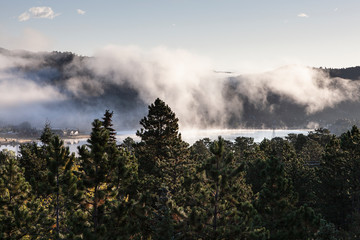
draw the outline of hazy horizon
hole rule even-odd
[[[341,1],[305,1],[297,2],[279,1],[258,1],[254,2],[231,0],[218,1],[214,0],[187,1],[108,1],[104,4],[93,0],[66,1],[5,0],[0,3],[0,46],[10,49],[22,49],[36,51],[69,51],[86,56],[95,56],[101,49],[111,46],[138,48],[144,51],[152,51],[160,47],[173,51],[182,50],[207,60],[214,70],[247,73],[271,70],[283,65],[300,64],[305,66],[337,68],[360,65],[356,56],[360,53],[359,34],[354,30],[353,23],[360,20],[358,13],[360,3],[354,0]]]

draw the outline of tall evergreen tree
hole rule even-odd
[[[73,219],[73,224],[78,218],[78,233],[81,233],[85,239],[135,239],[145,236],[150,236],[149,233],[143,223],[149,220],[151,213],[146,205],[146,197],[143,197],[143,193],[138,191],[138,163],[135,156],[123,147],[116,145],[116,140],[111,138],[111,131],[110,127],[112,113],[106,111],[103,121],[94,120],[91,135],[87,145],[79,148],[79,158],[82,183],[86,191],[86,197],[85,202],[81,202],[82,212],[78,211],[76,216]]]
[[[46,196],[47,172],[47,168],[46,157],[44,153],[43,148],[38,146],[37,142],[31,142],[33,143],[28,143],[20,145],[20,149],[19,164],[24,170],[24,174],[25,178],[30,184],[34,193],[39,196]]]
[[[102,123],[104,128],[107,129],[109,136],[109,142],[117,143],[116,142],[116,132],[114,128],[113,127],[112,119],[113,115],[113,111],[110,112],[110,110],[106,110],[103,118],[102,119]]]
[[[134,150],[136,143],[133,138],[129,137],[126,137],[123,141],[121,145],[121,147],[125,148],[128,151],[132,153],[133,151],[134,153]]]
[[[168,105],[160,99],[156,99],[154,103],[150,105],[148,115],[140,121],[142,128],[136,133],[141,138],[141,142],[136,145],[135,153],[139,161],[139,171],[140,189],[144,195],[149,212],[146,224],[148,235],[157,236],[160,232],[163,232],[162,228],[172,229],[172,224],[177,225],[180,221],[179,205],[183,205],[185,192],[183,186],[185,180],[192,168],[192,163],[189,156],[188,144],[182,141],[179,131],[178,119],[175,114]],[[157,225],[160,227],[154,227],[159,221],[169,224],[167,228],[163,225]],[[160,201],[163,197],[165,191],[167,201]],[[170,221],[170,216],[177,218],[177,221]],[[173,236],[177,234],[174,229]]]
[[[360,173],[360,129],[354,125],[351,130],[345,133],[340,136],[341,143],[341,147],[344,152],[347,159],[346,163],[349,171],[349,189],[351,196],[351,200],[352,210],[354,214],[360,215],[360,177],[359,179]]]
[[[224,152],[224,140],[220,137],[219,140],[214,142],[210,149],[213,156],[205,162],[194,181],[192,192],[189,192],[188,201],[190,210],[188,230],[185,234],[190,239],[262,239],[266,237],[266,230],[260,224],[258,216],[256,211],[250,202],[252,194],[250,186],[246,184],[243,171],[244,165],[237,164],[231,154],[229,155]]]
[[[268,160],[264,173],[266,175],[266,179],[259,193],[257,198],[254,203],[261,217],[263,225],[270,231],[270,239],[278,240],[285,239],[310,239],[314,237],[319,228],[321,218],[310,207],[304,206],[297,207],[298,196],[294,191],[291,180],[286,177],[284,168],[284,164],[274,157],[273,157]]]
[[[54,136],[48,144],[47,152],[48,152],[47,160],[48,168],[48,191],[51,201],[51,205],[54,209],[55,221],[55,226],[54,236],[56,239],[65,238],[72,234],[71,231],[72,226],[69,226],[67,222],[69,217],[71,216],[76,208],[76,203],[80,201],[83,197],[82,191],[77,190],[78,179],[73,172],[73,166],[75,159],[74,154],[70,154],[69,148],[64,146],[64,142],[57,136]]]
[[[107,236],[106,232],[114,232],[109,229],[113,224],[122,222],[126,215],[121,218],[114,217],[113,212],[119,211],[129,200],[133,203],[137,197],[137,174],[138,168],[137,159],[125,150],[117,146],[115,140],[110,137],[109,123],[111,123],[111,114],[107,111],[106,115],[107,129],[99,119],[94,120],[91,134],[87,145],[79,148],[79,158],[82,182],[86,190],[86,205],[83,207],[86,214],[82,216],[85,220],[84,224],[84,236],[88,239],[101,239]],[[108,220],[111,215],[116,221]]]
[[[40,137],[40,141],[45,145],[49,144],[54,136],[53,131],[52,133],[50,122],[46,121],[48,122],[46,122],[41,135]]]
[[[0,239],[24,239],[30,236],[39,236],[45,239],[49,237],[50,227],[49,229],[48,212],[44,208],[41,202],[31,196],[31,186],[26,182],[23,169],[19,167],[18,162],[14,155],[9,152],[2,151],[0,158]]]
[[[327,220],[339,226],[343,226],[345,223],[347,215],[351,212],[351,199],[348,180],[349,180],[349,169],[347,166],[347,160],[344,151],[341,149],[340,140],[334,136],[327,147],[319,168],[318,174],[320,179],[320,183],[318,191],[319,205],[321,212]]]
[[[47,147],[55,135],[52,133],[50,123],[46,122],[40,138],[41,143],[40,147],[37,142],[33,142],[20,145],[20,154],[19,161],[20,167],[24,168],[25,172],[24,171],[25,178],[30,184],[34,192],[39,196],[46,197],[47,181],[47,173],[48,169],[47,162]]]
[[[87,203],[85,207],[88,214],[88,218],[86,223],[87,229],[84,229],[86,238],[90,239],[94,238],[95,239],[100,237],[102,233],[101,229],[104,212],[105,202],[109,194],[106,184],[108,181],[109,172],[111,171],[108,156],[106,152],[109,140],[109,133],[103,126],[100,120],[96,119],[93,123],[92,131],[87,146],[82,145],[79,149],[80,161],[80,169],[82,172],[82,181],[86,190],[88,198]]]
[[[156,185],[163,184],[170,190],[171,194],[175,194],[180,187],[183,181],[183,176],[186,172],[190,163],[189,158],[188,144],[182,141],[179,131],[178,120],[171,108],[158,98],[154,103],[150,105],[148,115],[141,120],[140,123],[143,127],[136,134],[142,139],[137,149],[137,153],[139,160],[139,168],[141,174],[149,174],[156,178]]]
[[[275,158],[279,160],[283,165],[286,178],[290,180],[293,186],[294,192],[298,193],[298,201],[297,202],[298,206],[307,203],[312,204],[315,200],[315,196],[313,186],[316,180],[315,177],[315,172],[312,166],[309,165],[305,158],[306,154],[305,150],[309,150],[311,148],[301,149],[305,151],[299,153],[300,156],[298,156],[294,147],[290,142],[284,139],[280,138],[275,138],[269,141],[265,141],[261,142],[260,147],[264,153],[265,159]],[[312,146],[320,145],[315,141],[307,138],[307,142],[311,141],[314,143]],[[298,142],[294,140],[295,136],[291,136],[293,142]],[[307,145],[305,142],[301,144],[305,146]],[[300,153],[304,153],[301,156]],[[318,162],[321,159],[317,159]]]

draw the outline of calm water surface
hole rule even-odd
[[[293,130],[285,129],[275,129],[277,130],[269,129],[222,129],[200,130],[187,130],[181,131],[182,139],[190,144],[190,145],[200,139],[207,138],[214,140],[221,136],[226,140],[232,141],[239,137],[249,137],[254,138],[254,142],[261,142],[264,138],[271,139],[275,137],[279,137],[283,138],[291,133],[298,134],[302,134],[307,135],[309,131],[311,131],[314,129],[297,129]],[[64,139],[65,145],[69,147],[70,151],[77,153],[77,147],[87,143],[87,139]],[[137,141],[141,140],[135,134],[136,131],[119,131],[117,134],[117,140],[120,144],[126,137],[130,137]],[[0,150],[5,149],[12,150],[17,154],[19,150],[19,145],[1,145]]]

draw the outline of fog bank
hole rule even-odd
[[[47,118],[54,126],[90,128],[91,121],[95,118],[100,118],[106,109],[115,110],[114,120],[117,128],[132,129],[139,127],[138,122],[147,112],[146,106],[150,104],[158,97],[165,101],[172,109],[180,120],[181,128],[227,128],[231,122],[231,127],[246,126],[251,121],[262,121],[259,116],[263,113],[278,115],[284,105],[298,107],[303,113],[300,120],[304,122],[302,126],[315,121],[307,117],[337,106],[345,102],[359,102],[359,82],[340,78],[331,78],[328,72],[322,70],[299,65],[291,65],[259,74],[249,74],[237,76],[217,72],[209,60],[183,50],[165,48],[161,47],[148,51],[133,46],[125,47],[112,45],[99,50],[94,57],[81,57],[68,53],[33,53],[0,49],[0,118],[2,122],[28,121],[37,126],[42,126]]]

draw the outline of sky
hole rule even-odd
[[[11,49],[23,49],[33,51],[70,51],[80,55],[91,56],[106,46],[134,47],[149,51],[160,47],[173,50],[182,50],[208,60],[217,71],[253,72],[270,70],[284,65],[295,64],[317,67],[348,67],[360,65],[360,33],[357,26],[360,22],[360,1],[356,0],[249,0],[78,0],[0,0],[0,47]]]

